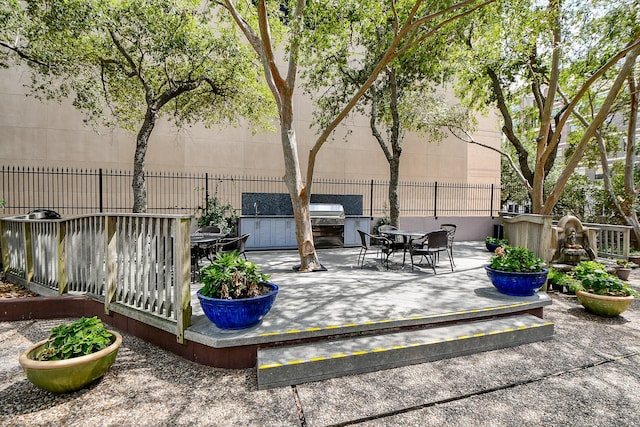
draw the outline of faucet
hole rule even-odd
[[[258,206],[257,202],[254,202],[254,204],[255,216],[258,216]]]

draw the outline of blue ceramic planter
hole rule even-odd
[[[484,267],[492,283],[501,293],[512,296],[532,296],[544,285],[549,270],[544,268],[542,272],[520,273],[522,272],[509,272],[492,269],[488,266]]]
[[[207,318],[215,324],[219,329],[231,330],[242,329],[254,326],[258,324],[270,310],[276,298],[279,287],[273,283],[267,283],[266,286],[272,288],[269,293],[257,297],[237,299],[220,299],[203,296],[199,290],[197,293],[201,306]]]

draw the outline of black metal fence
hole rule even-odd
[[[24,214],[36,208],[44,208],[54,210],[63,215],[81,214],[99,212],[130,212],[133,205],[132,172],[115,170],[25,167],[3,166],[0,171],[0,199],[4,201],[5,207],[0,209],[0,216]],[[208,197],[217,197],[222,203],[231,203],[240,213],[243,193],[289,193],[282,178],[266,177],[226,176],[204,173],[160,172],[148,170],[145,174],[147,187],[147,212],[165,214],[195,214],[200,206],[204,206]],[[501,189],[500,185],[432,182],[400,182],[398,190],[402,216],[496,216],[501,208]],[[388,211],[388,181],[315,179],[313,188],[315,194],[361,195],[363,199],[364,215],[375,217],[385,216]]]

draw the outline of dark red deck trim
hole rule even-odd
[[[105,314],[103,303],[87,296],[67,295],[61,296],[0,299],[0,321],[14,321],[40,319],[50,319],[72,317],[88,317],[97,316],[106,324],[110,325],[170,352],[197,363],[208,366],[233,369],[252,368],[256,366],[258,349],[262,347],[271,347],[285,344],[287,345],[318,341],[325,339],[335,339],[340,336],[318,337],[291,341],[220,348],[214,348],[195,342],[178,343],[174,334],[168,332],[118,313]],[[538,308],[521,311],[543,318],[543,308]],[[429,326],[441,325],[456,322],[444,322],[439,324],[434,324]],[[413,326],[399,329],[414,329],[419,326]],[[497,316],[484,316],[477,319],[488,318]]]

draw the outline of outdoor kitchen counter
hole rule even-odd
[[[295,249],[297,246],[295,235],[295,221],[293,216],[271,215],[260,215],[256,216],[241,216],[239,219],[239,235],[251,233],[246,245],[247,250],[288,249]],[[360,229],[369,232],[371,225],[371,217],[367,216],[346,216],[344,222],[344,247],[354,247],[360,245],[360,238],[356,230]]]

